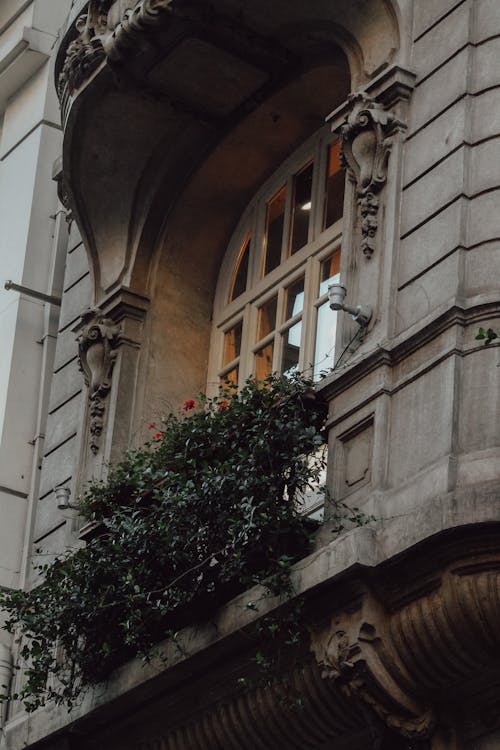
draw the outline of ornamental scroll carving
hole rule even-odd
[[[374,624],[362,618],[362,612],[346,614],[336,618],[323,630],[312,635],[312,648],[324,679],[333,680],[345,696],[355,701],[360,700],[377,714],[385,725],[406,737],[414,739],[428,737],[434,727],[434,717],[432,711],[421,705],[412,693],[411,682],[401,662],[379,635]]]
[[[388,162],[391,150],[393,133],[404,127],[402,122],[375,100],[362,92],[353,94],[349,98],[351,109],[343,124],[338,128],[341,140],[341,150],[343,165],[356,187],[356,194],[361,230],[361,250],[367,258],[371,258],[375,250],[380,201],[379,194],[386,182]]]
[[[117,354],[117,348],[121,339],[121,330],[111,318],[107,318],[98,310],[91,310],[82,316],[83,327],[77,339],[79,354],[79,365],[89,390],[90,422],[89,428],[90,436],[90,448],[94,455],[99,451],[101,435],[104,427],[105,403],[111,388],[111,377]]]

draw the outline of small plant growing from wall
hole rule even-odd
[[[324,407],[318,403],[311,382],[298,375],[291,378],[270,376],[263,382],[249,380],[239,392],[225,388],[216,399],[187,400],[181,411],[149,426],[151,437],[142,448],[128,452],[123,460],[111,470],[106,481],[91,483],[80,501],[81,514],[95,525],[96,535],[88,545],[39,568],[43,582],[31,591],[12,591],[1,594],[1,605],[8,613],[6,628],[19,638],[24,682],[15,697],[31,711],[51,699],[71,707],[83,690],[106,679],[114,668],[136,655],[147,659],[155,645],[186,625],[205,619],[222,603],[256,583],[267,582],[274,593],[288,593],[290,565],[310,551],[311,525],[300,513],[300,499],[310,486],[316,485],[324,466],[323,452],[317,450],[323,443]]]

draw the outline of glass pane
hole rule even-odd
[[[303,277],[286,289],[286,316],[285,321],[302,312],[304,303],[304,279]]]
[[[277,302],[277,295],[259,308],[258,315],[258,332],[257,341],[261,340],[275,329],[276,324]]]
[[[240,355],[241,348],[242,326],[242,322],[239,322],[237,325],[225,333],[224,340],[224,350],[223,365],[227,364]]]
[[[229,303],[238,297],[245,291],[246,292],[250,249],[250,237],[248,237],[243,246],[237,261],[236,267],[236,271],[229,299]]]
[[[295,175],[294,180],[294,194],[292,224],[290,244],[290,254],[294,254],[298,250],[307,244],[308,240],[309,225],[312,205],[311,201],[312,191],[313,163],[309,163],[302,171]]]
[[[345,176],[340,161],[340,142],[336,141],[328,147],[328,161],[327,176],[325,190],[325,203],[324,226],[325,229],[335,223],[342,216],[343,208],[345,180]]]
[[[281,370],[283,374],[291,374],[297,370],[299,361],[301,335],[302,327],[302,321],[300,321],[289,328],[287,332],[283,336],[283,353]]]
[[[273,198],[269,201],[267,209],[266,230],[266,251],[264,271],[264,276],[279,265],[281,261],[281,253],[284,224],[284,217],[286,201],[286,186],[283,186]]]
[[[220,378],[221,384],[229,383],[235,387],[237,387],[238,384],[239,368],[237,367],[227,373],[227,374]]]
[[[320,296],[327,293],[329,285],[339,282],[340,266],[340,252],[336,252],[321,263],[320,276],[320,285],[319,294]]]
[[[336,311],[332,311],[329,306],[328,302],[326,302],[318,308],[317,318],[314,366],[314,381],[318,380],[322,372],[330,370],[334,364],[334,352],[337,316]]]
[[[271,342],[266,346],[259,350],[255,355],[255,375],[258,380],[262,380],[263,379],[272,372],[273,355],[274,349],[274,344]]]

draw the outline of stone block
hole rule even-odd
[[[59,520],[57,525],[40,540],[34,540],[33,566],[44,565],[51,562],[53,558],[65,552],[68,542],[68,537],[65,519],[63,519],[59,510]],[[39,573],[33,569],[31,581],[32,585],[37,581]]]
[[[55,354],[54,371],[56,372],[78,356],[78,347],[76,341],[76,333],[69,328],[68,328],[58,334]]]
[[[454,357],[450,357],[419,377],[409,382],[392,396],[391,405],[391,427],[388,451],[389,466],[388,475],[389,486],[396,487],[405,483],[417,474],[446,456],[452,450],[453,408],[455,373]]]
[[[462,229],[462,217],[467,205],[465,198],[459,198],[427,222],[400,241],[398,286],[406,284],[413,278],[463,244],[465,240]]]
[[[500,134],[500,87],[474,97],[472,105],[472,127],[471,138],[472,142],[477,142]]]
[[[500,277],[500,256],[498,242],[476,246],[465,253],[464,292],[466,296],[470,296],[475,295],[498,291],[498,280]],[[496,271],[492,274],[492,269]]]
[[[82,243],[82,239],[81,234],[77,225],[75,221],[72,221],[70,227],[68,243],[68,252],[71,253],[78,246]]]
[[[500,6],[497,0],[474,0],[476,15],[476,37],[475,41],[479,42],[494,36],[500,34]]]
[[[457,475],[456,484],[458,488],[474,487],[484,483],[489,482],[498,484],[500,480],[500,448],[488,448],[486,449],[462,454],[458,456],[457,467]]]
[[[445,309],[458,293],[460,276],[459,257],[459,251],[456,251],[426,273],[414,280],[398,293],[396,315],[397,332],[403,331],[439,309]]]
[[[17,587],[18,579],[22,558],[22,553],[24,542],[24,535],[27,507],[27,499],[11,495],[4,491],[0,491],[0,546],[2,562],[0,568],[0,587]]]
[[[417,86],[413,94],[410,105],[408,128],[408,133],[412,134],[427,124],[429,120],[436,117],[455,102],[465,95],[466,91],[467,74],[471,52],[466,48],[459,53],[431,76]]]
[[[78,428],[81,416],[81,398],[79,392],[74,397],[64,403],[59,407],[50,412],[47,421],[45,448],[45,455],[49,454],[76,432]]]
[[[500,235],[500,211],[498,210],[500,198],[500,188],[493,191],[476,196],[470,203],[469,214],[467,244],[472,245],[483,243],[490,240],[496,240]]]
[[[40,497],[45,497],[57,485],[69,479],[73,474],[77,465],[79,440],[78,442],[76,435],[72,437],[43,459],[41,472]]]
[[[475,195],[483,191],[490,190],[500,185],[500,148],[498,139],[486,141],[476,145],[471,149],[470,164],[469,191],[471,195]]]
[[[403,194],[401,217],[401,235],[406,235],[460,195],[463,190],[464,174],[464,148],[460,148],[454,152],[406,189]]]
[[[73,251],[67,255],[66,266],[64,280],[64,290],[66,291],[71,287],[80,279],[84,276],[89,273],[89,266],[87,254],[83,244],[78,244]]]
[[[463,453],[487,449],[491,446],[500,446],[500,420],[491,417],[499,414],[500,404],[500,367],[497,366],[499,351],[497,347],[486,348],[482,346],[477,350],[463,358],[460,385],[460,405],[458,435],[459,452]],[[500,462],[498,468],[500,474]]]
[[[404,181],[405,186],[445,157],[463,143],[465,138],[465,119],[466,99],[462,98],[424,128],[408,139],[405,148]]]
[[[444,16],[464,2],[464,0],[419,0],[419,3],[415,5],[414,30],[414,38],[417,38],[423,34]]]
[[[419,79],[427,76],[466,45],[469,41],[470,29],[470,12],[468,3],[461,3],[442,21],[434,26],[424,35],[415,42],[413,52],[413,67]]]
[[[84,386],[83,376],[79,368],[77,358],[71,360],[54,374],[52,378],[50,402],[49,407],[51,411],[55,410],[62,404],[82,391]]]
[[[67,291],[63,294],[63,298],[61,307],[60,326],[60,331],[70,325],[80,317],[83,311],[90,307],[92,290],[91,285],[90,274],[82,278]]]
[[[500,81],[500,37],[496,37],[483,43],[476,48],[474,55],[474,68],[472,88],[473,92],[477,93],[486,89],[498,86]]]

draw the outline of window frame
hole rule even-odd
[[[299,369],[306,372],[314,367],[315,341],[318,308],[323,300],[319,293],[321,263],[334,252],[341,251],[343,217],[323,230],[329,145],[339,138],[326,125],[318,131],[290,155],[261,187],[247,206],[229,243],[220,270],[215,298],[208,375],[207,392],[212,395],[216,394],[224,374],[239,365],[239,385],[248,377],[255,374],[255,353],[267,342],[274,341],[273,371],[278,371],[282,360],[283,335],[290,326],[291,319],[286,319],[284,291],[303,275],[304,279],[304,308],[301,315],[302,324]],[[312,207],[308,231],[309,242],[294,253],[290,254],[291,224],[294,196],[294,179],[310,161],[314,161],[311,196]],[[266,216],[269,202],[284,184],[287,188],[280,264],[266,275],[261,274],[265,264]],[[276,295],[278,296],[277,318],[275,330],[258,342],[258,309]],[[243,324],[241,353],[238,359],[223,365],[224,336],[240,319]],[[246,290],[236,298],[229,301],[237,271],[237,263],[249,234],[251,239]]]

